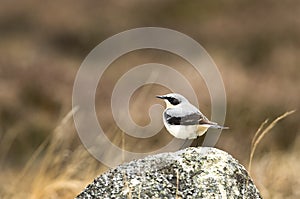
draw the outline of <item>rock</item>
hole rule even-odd
[[[248,198],[254,199],[261,198],[259,192],[243,166],[229,154],[216,148],[201,147],[197,148],[188,148],[177,152],[160,154],[149,156],[143,159],[133,161],[121,165],[101,175],[95,179],[93,183],[89,184],[83,192],[75,198],[167,198]]]

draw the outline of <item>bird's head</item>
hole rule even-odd
[[[167,107],[165,108],[171,108],[175,106],[179,105],[184,102],[188,102],[188,100],[186,98],[179,94],[175,93],[169,93],[169,94],[158,96],[160,95],[156,96],[156,97],[164,100],[166,104]]]

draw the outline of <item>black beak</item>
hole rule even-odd
[[[162,96],[157,95],[156,98],[162,99],[166,99],[164,98],[166,97]]]

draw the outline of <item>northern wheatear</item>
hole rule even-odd
[[[166,104],[166,108],[163,113],[163,122],[166,128],[170,134],[177,138],[182,139],[195,139],[199,136],[203,135],[209,128],[224,129],[228,129],[228,127],[221,126],[216,123],[209,120],[193,105],[184,97],[182,95],[175,93],[171,93],[164,95],[160,96],[156,96],[156,97],[164,100]]]

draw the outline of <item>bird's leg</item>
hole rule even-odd
[[[188,146],[185,145],[188,143],[189,139],[185,139],[185,141],[181,147],[180,150],[187,148]]]

